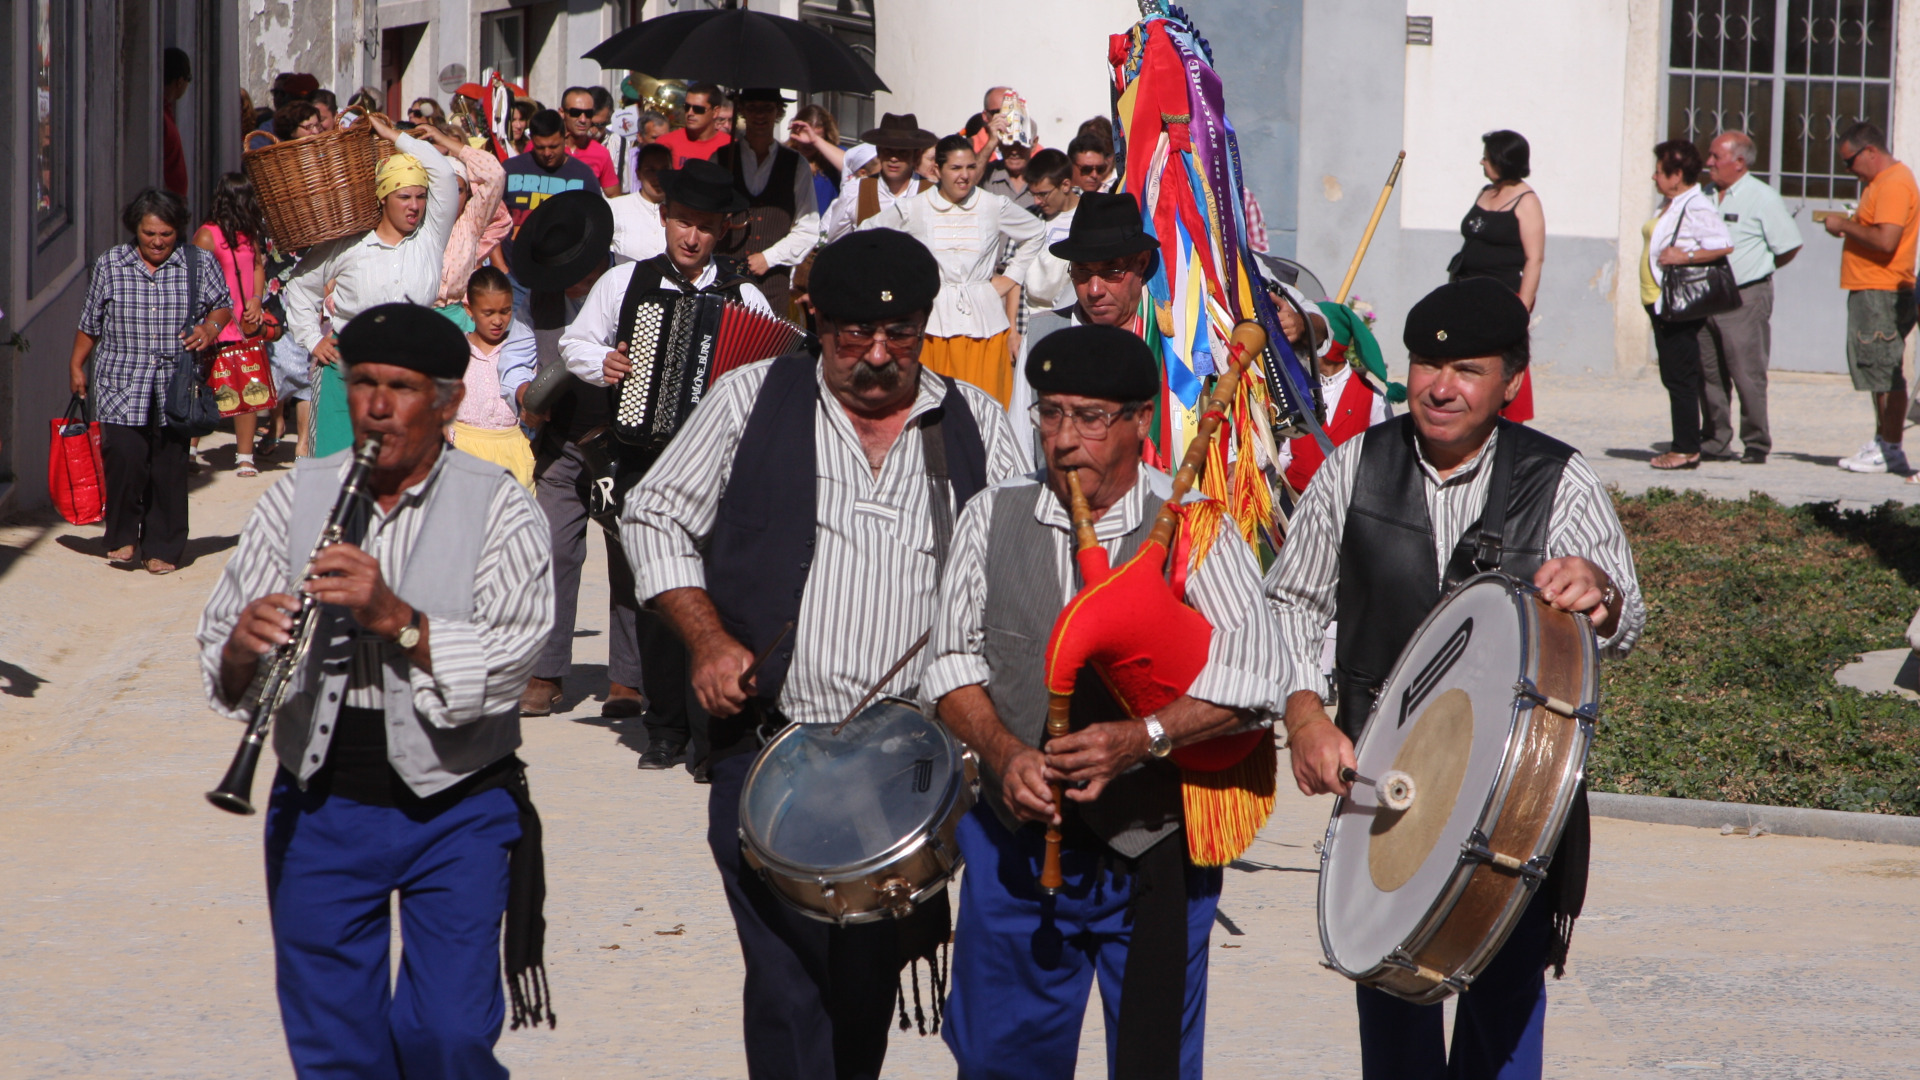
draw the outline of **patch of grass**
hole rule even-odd
[[[1834,683],[1832,673],[1864,652],[1899,646],[1920,591],[1920,509],[1887,504],[1869,511],[1839,511],[1830,503],[1787,508],[1761,494],[1739,502],[1656,488],[1639,497],[1616,497],[1616,507],[1633,545],[1649,615],[1644,637],[1628,659],[1604,667],[1601,723],[1588,766],[1594,790],[1870,812],[1920,814],[1920,707],[1890,695],[1868,695]]]

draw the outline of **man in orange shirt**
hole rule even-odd
[[[1862,473],[1911,472],[1901,444],[1908,398],[1903,365],[1904,340],[1915,324],[1915,275],[1916,239],[1920,234],[1920,190],[1911,171],[1888,153],[1884,133],[1875,124],[1860,122],[1844,131],[1837,152],[1842,161],[1864,184],[1858,208],[1850,219],[1830,214],[1823,224],[1830,235],[1845,238],[1841,264],[1841,286],[1848,291],[1847,363],[1856,389],[1872,393],[1877,417],[1877,434],[1858,453],[1839,462],[1839,468]]]

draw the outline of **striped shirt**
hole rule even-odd
[[[1341,445],[1315,475],[1292,518],[1284,546],[1266,578],[1266,592],[1280,623],[1287,656],[1286,693],[1324,690],[1320,661],[1326,629],[1335,616],[1341,545],[1346,516],[1359,469],[1361,446],[1370,433]],[[1630,651],[1644,630],[1646,614],[1629,544],[1605,488],[1578,452],[1565,463],[1548,521],[1547,558],[1581,556],[1600,566],[1622,592],[1622,613],[1614,635],[1601,641],[1602,656],[1619,659]],[[1443,480],[1415,439],[1428,517],[1433,525],[1437,577],[1465,531],[1481,517],[1492,472],[1486,467],[1498,438],[1497,430],[1474,456]],[[1342,627],[1342,632],[1365,633],[1365,627]]]
[[[922,441],[915,427],[917,418],[942,404],[946,381],[924,372],[905,426],[875,476],[852,423],[816,368],[819,396],[814,433],[817,469],[815,557],[802,595],[792,657],[778,705],[787,718],[806,723],[837,722],[934,620],[938,583]],[[641,603],[674,588],[706,588],[704,549],[730,476],[738,444],[771,361],[745,367],[718,380],[644,479],[629,493],[622,515],[621,537],[633,562],[637,595]],[[1005,414],[991,397],[967,383],[959,387],[978,425],[986,452],[986,478],[989,486],[1016,473],[1020,458]],[[911,698],[919,683],[923,653],[882,690]]]
[[[1262,597],[1259,565],[1237,529],[1226,527],[1201,565],[1191,569],[1186,581],[1186,601],[1213,626],[1206,665],[1187,691],[1189,696],[1221,706],[1277,714],[1285,705],[1280,675],[1285,666],[1278,626]],[[930,644],[932,658],[920,684],[923,695],[933,701],[963,686],[989,683],[992,677],[984,656],[988,548],[994,505],[1001,498],[1030,501],[1036,521],[1047,527],[1053,544],[1063,606],[1082,586],[1073,558],[1074,537],[1067,511],[1036,474],[1011,479],[970,501],[957,526],[951,560],[942,583],[939,614]],[[1123,538],[1142,524],[1148,491],[1164,498],[1171,490],[1170,476],[1142,465],[1141,481],[1095,522],[1095,532],[1110,558],[1116,558]]]
[[[553,621],[554,597],[548,525],[525,490],[503,471],[482,526],[489,532],[479,559],[472,615],[466,620],[430,616],[427,634],[432,673],[407,664],[416,710],[435,726],[447,728],[514,711]],[[296,486],[291,474],[270,488],[255,507],[205,609],[197,631],[204,685],[214,711],[239,720],[244,716],[221,698],[219,687],[221,651],[244,607],[261,596],[289,590],[288,534]],[[401,581],[424,520],[423,502],[444,467],[444,455],[421,483],[407,489],[389,512],[374,507],[361,548],[378,559],[384,581]],[[377,710],[385,709],[381,661],[395,645],[371,636],[356,647],[344,705]],[[342,478],[351,463],[342,461]]]
[[[157,404],[172,373],[174,359],[181,350],[180,333],[218,310],[232,308],[228,284],[214,257],[189,244],[180,244],[158,268],[150,268],[133,243],[111,248],[95,260],[77,329],[96,339],[88,388],[97,421],[139,427],[160,416]],[[189,313],[190,274],[198,276],[198,308]]]

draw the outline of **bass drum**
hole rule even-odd
[[[1598,709],[1597,641],[1586,617],[1555,610],[1528,585],[1499,572],[1468,578],[1429,615],[1399,658],[1355,747],[1359,777],[1349,795],[1337,800],[1322,849],[1319,901],[1320,932],[1328,967],[1414,1003],[1429,1004],[1466,989],[1497,953],[1545,875],[1581,781]],[[1393,810],[1366,778],[1374,778],[1404,810]]]
[[[833,724],[791,724],[764,747],[749,770],[741,797],[740,832],[744,855],[788,905],[817,920],[844,925],[907,917],[916,906],[944,889],[962,863],[955,833],[960,820],[975,802],[979,787],[976,757],[943,726],[903,699],[886,698],[866,709],[836,733]]]

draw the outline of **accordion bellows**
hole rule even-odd
[[[633,371],[620,382],[615,402],[613,430],[617,438],[632,445],[660,447],[673,437],[715,381],[735,368],[781,355],[800,346],[806,333],[798,326],[717,294],[675,294],[663,292],[641,297],[619,336],[627,345]]]

